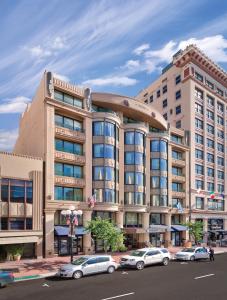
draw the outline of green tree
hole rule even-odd
[[[123,234],[110,220],[106,219],[102,219],[98,217],[88,222],[88,225],[86,226],[86,230],[90,232],[97,240],[103,240],[104,244],[104,250],[106,253],[110,246],[112,250],[113,251],[121,250],[120,249],[124,244],[123,245],[124,240],[124,236]]]
[[[189,221],[183,224],[183,225],[188,227],[189,230],[189,234],[191,238],[192,236],[195,243],[196,245],[201,239],[202,241],[203,233],[203,226],[204,226],[203,222],[199,221],[191,222],[193,221]]]

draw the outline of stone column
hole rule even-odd
[[[171,215],[172,214],[168,213],[166,214],[165,215],[165,225],[169,226],[168,227],[168,231],[165,232],[165,247],[167,247],[171,245],[171,230],[170,232],[171,226]]]
[[[42,255],[43,249],[42,250],[43,246],[43,240],[44,239],[40,238],[39,239],[35,246],[35,255],[37,259],[42,258],[43,258],[43,253]]]
[[[45,213],[45,257],[53,257],[54,255],[54,212],[49,212],[49,211]]]
[[[141,241],[143,244],[146,243],[150,242],[149,241],[149,232],[147,232],[149,228],[150,222],[150,218],[149,220],[150,214],[146,212],[147,213],[143,213],[142,218],[142,222],[143,228],[145,231],[146,232],[142,234]]]
[[[93,252],[91,240],[91,235],[90,233],[83,235],[83,250],[85,254],[91,254]],[[92,211],[90,210],[84,210],[83,213],[83,226],[86,226],[88,221],[92,220],[91,219]]]
[[[187,241],[189,240],[189,231],[187,230],[188,231],[183,231],[182,234],[182,239],[186,239],[184,240]],[[185,214],[184,216],[183,214],[183,223],[185,223],[189,221],[189,216]]]
[[[116,212],[116,223],[119,228],[123,229],[124,219],[124,213],[120,211]]]

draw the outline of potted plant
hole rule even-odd
[[[18,261],[20,260],[23,253],[24,248],[23,245],[14,245],[16,246],[14,250],[13,256],[14,260]]]

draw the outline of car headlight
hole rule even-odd
[[[129,259],[129,261],[133,262],[134,261],[136,260],[134,259]]]

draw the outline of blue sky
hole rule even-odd
[[[34,94],[40,79],[45,69],[53,71],[58,77],[78,85],[91,86],[92,90],[112,92],[133,96],[155,79],[159,75],[162,68],[171,60],[171,56],[180,48],[185,48],[187,44],[195,43],[226,71],[227,63],[227,2],[220,0],[213,1],[207,0],[191,0],[187,1],[179,0],[111,0],[107,1],[59,0],[19,0],[15,1],[1,0],[0,5],[0,144],[0,150],[11,150],[17,136],[20,115],[31,100]]]

